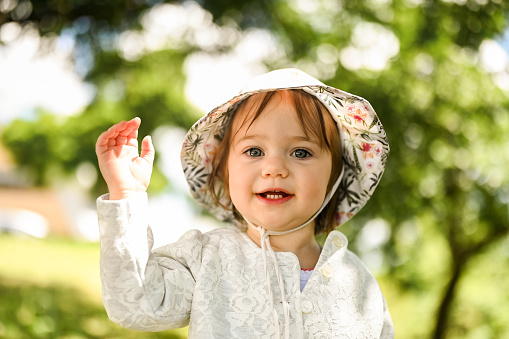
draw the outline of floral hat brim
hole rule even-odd
[[[182,147],[181,156],[182,167],[192,195],[203,207],[221,221],[232,224],[241,229],[246,229],[244,225],[235,220],[232,210],[231,202],[223,201],[224,205],[230,207],[225,209],[212,197],[208,189],[208,177],[212,170],[212,156],[223,138],[226,126],[239,103],[255,93],[288,89],[301,89],[315,96],[327,107],[337,124],[341,142],[344,172],[339,189],[341,193],[336,215],[337,226],[341,225],[354,216],[366,203],[372,195],[383,174],[389,152],[389,146],[385,131],[377,115],[367,100],[355,95],[327,86],[304,72],[294,69],[283,69],[270,72],[254,78],[238,95],[214,109],[194,124],[187,134]]]

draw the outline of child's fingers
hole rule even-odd
[[[137,131],[139,128],[141,124],[141,119],[138,117],[136,117],[126,122],[125,131],[125,132],[121,134],[126,135],[130,135],[133,131]]]
[[[108,138],[112,138],[115,139],[125,128],[127,124],[127,121],[122,121],[112,126],[108,129],[109,134],[107,136]]]
[[[116,138],[119,136],[126,137],[130,136],[133,132],[137,131],[139,127],[141,122],[141,118],[135,118],[129,121],[122,121],[110,127],[107,131],[110,134],[106,134],[106,137],[111,138]]]
[[[125,135],[127,139],[126,140],[126,144],[131,146],[138,147],[138,140],[137,142],[139,127],[141,123],[141,119],[137,117],[128,122],[128,124],[125,130],[120,134],[123,136]]]
[[[101,154],[105,151],[110,147],[115,146],[116,140],[111,138],[114,132],[110,130],[107,130],[100,135],[96,143],[96,154]]]
[[[122,121],[112,126],[106,131],[100,135],[96,144],[96,151],[98,154],[103,152],[109,148],[117,145],[128,144],[134,146],[138,145],[136,140],[138,133],[138,129],[141,123],[141,119],[137,117],[129,121]]]
[[[155,152],[155,150],[152,141],[151,136],[145,136],[142,142],[141,158],[145,159],[147,161],[151,164],[154,162]]]
[[[126,138],[125,140],[126,144],[131,146],[138,147],[138,130],[136,127],[136,129],[131,131],[125,138]]]
[[[119,135],[115,140],[114,138],[115,144],[115,146],[122,145],[127,145],[130,140],[127,137]]]
[[[137,136],[137,132],[141,123],[141,119],[137,117],[129,121],[125,122],[125,125],[119,126],[118,132],[119,130],[119,135],[122,136],[130,138],[136,138]]]
[[[116,124],[112,126],[107,130],[100,135],[98,139],[97,144],[99,146],[103,146],[110,145],[111,147],[111,141],[116,139],[122,130],[124,130],[125,126],[127,122],[126,121],[122,121],[122,122]]]
[[[115,131],[119,133],[115,136],[116,141],[116,145],[127,145],[131,146],[138,147],[137,143],[138,131],[141,122],[140,118],[135,118],[126,122],[125,125],[123,124]]]

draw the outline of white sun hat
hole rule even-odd
[[[389,146],[385,131],[377,115],[368,101],[360,97],[326,85],[302,71],[295,69],[281,69],[258,76],[250,82],[232,99],[215,108],[193,125],[187,134],[182,147],[181,156],[182,165],[192,196],[209,212],[222,221],[243,229],[245,225],[236,221],[229,201],[223,201],[226,208],[217,202],[208,190],[208,178],[212,170],[212,158],[224,135],[227,124],[239,103],[256,93],[289,89],[299,89],[311,94],[320,100],[328,109],[337,124],[341,142],[343,162],[343,173],[339,187],[340,193],[336,214],[337,226],[341,225],[357,213],[371,197],[383,174],[389,151]]]

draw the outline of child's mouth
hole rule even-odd
[[[276,190],[274,191],[269,191],[261,193],[259,195],[266,199],[273,200],[282,199],[289,196],[289,194],[281,191]]]

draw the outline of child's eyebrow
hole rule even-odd
[[[301,135],[297,135],[295,136],[291,136],[289,139],[294,142],[304,141],[305,142],[309,142],[314,144],[318,146],[320,146],[320,142],[319,141],[314,139],[315,138],[310,138],[307,136]],[[243,141],[250,140],[263,140],[268,139],[262,135],[258,134],[248,134],[250,135],[245,135],[239,138],[233,145],[234,146]]]

